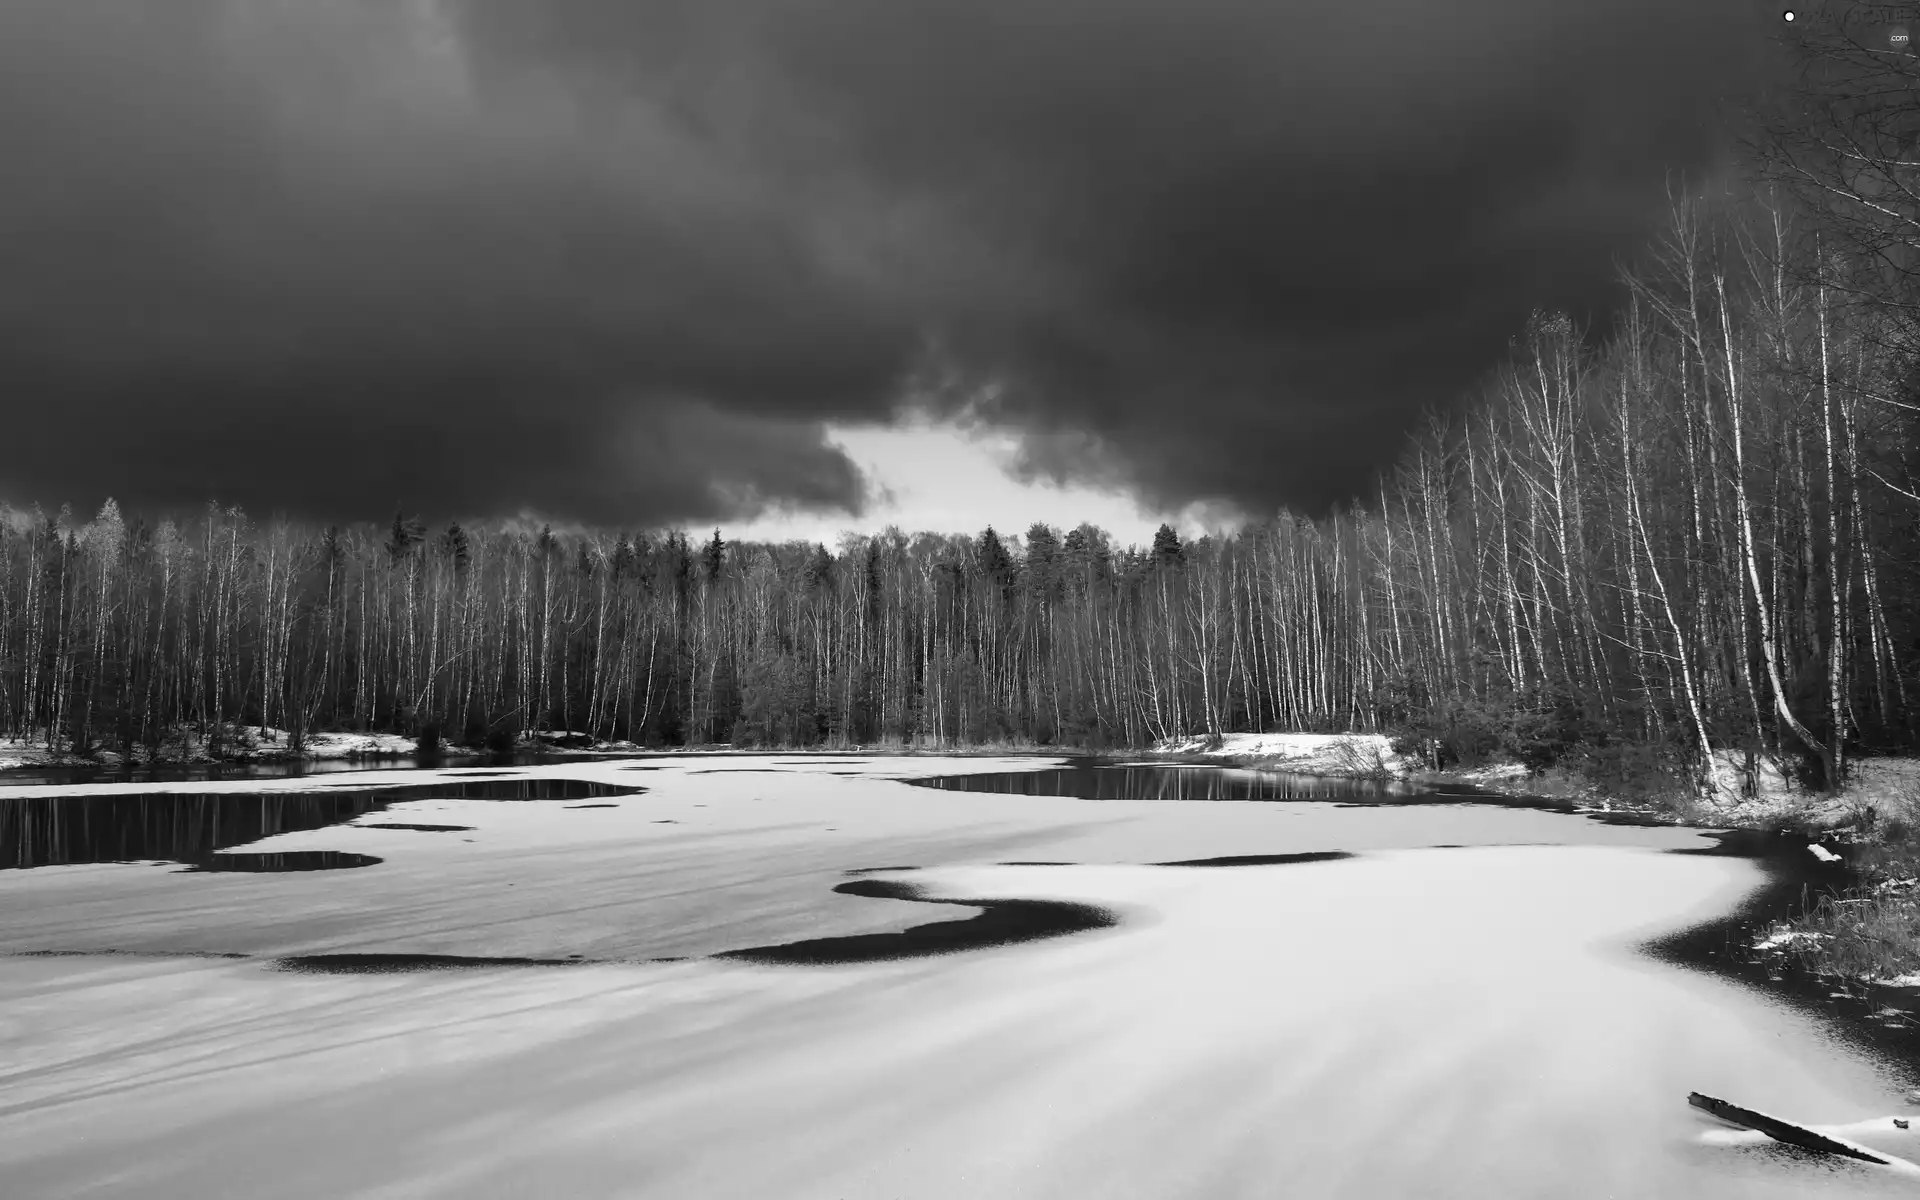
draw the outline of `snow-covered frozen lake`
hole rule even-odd
[[[1839,1125],[1903,1111],[1900,1081],[1803,1014],[1736,985],[1650,960],[1635,946],[1731,910],[1762,878],[1750,861],[1666,852],[1712,845],[1693,831],[1615,826],[1556,812],[1472,804],[1355,805],[1363,790],[1249,804],[986,793],[916,788],[908,776],[1050,769],[1048,760],[701,756],[407,775],[407,785],[447,779],[579,781],[528,800],[444,796],[359,802],[345,792],[396,785],[395,775],[11,789],[0,892],[0,1188],[6,1196],[723,1197],[1781,1196],[1910,1194],[1910,1178],[1769,1145],[1732,1144],[1684,1102],[1692,1089],[1814,1124]],[[1097,915],[1074,932],[945,954],[819,965],[711,956],[1028,911],[922,903],[899,898],[1031,902],[1031,911]],[[334,791],[335,821],[241,846],[254,854],[346,854],[375,862],[334,870],[209,869],[216,820],[254,835],[278,821],[275,795]],[[80,796],[147,796],[134,844],[163,862],[84,862],[102,834],[59,824],[105,819]],[[569,960],[572,964],[341,973],[287,969],[334,955]],[[1914,1157],[1920,1138],[1886,1122],[1854,1138]],[[1163,865],[1332,852],[1349,855],[1270,864]]]

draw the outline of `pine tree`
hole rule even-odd
[[[450,524],[441,537],[440,551],[457,570],[465,569],[469,564],[471,556],[471,545],[469,535],[457,522]]]
[[[1152,561],[1157,565],[1180,566],[1185,562],[1185,552],[1178,534],[1169,524],[1164,523],[1159,526],[1154,535],[1151,552]]]
[[[417,518],[406,517],[396,510],[386,544],[386,549],[392,562],[397,564],[411,552],[413,548],[421,543],[425,535],[425,525]]]
[[[1004,591],[1011,588],[1016,577],[1013,561],[995,531],[989,526],[981,533],[977,550],[979,569],[981,577]]]

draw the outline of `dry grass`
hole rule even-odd
[[[1850,788],[1843,796],[1852,811],[1857,827],[1884,844],[1901,845],[1920,837],[1920,783],[1905,777],[1893,777],[1878,782],[1879,786]]]
[[[1810,970],[1854,979],[1885,980],[1920,974],[1920,840],[1909,832],[1897,839],[1862,846],[1854,862],[1862,884],[1842,895],[1821,897],[1804,915],[1788,923],[1791,952]]]
[[[1848,897],[1822,897],[1808,914],[1789,923],[1791,953],[1809,970],[1853,979],[1890,980],[1920,973],[1920,899],[1909,881],[1906,887],[1885,886]]]
[[[1397,772],[1379,743],[1372,740],[1356,740],[1343,740],[1333,748],[1332,756],[1342,773],[1358,779],[1387,780],[1397,777]]]
[[[1596,787],[1581,775],[1560,767],[1553,767],[1538,775],[1517,777],[1508,780],[1505,786],[1525,795],[1578,802],[1587,802],[1596,799]]]

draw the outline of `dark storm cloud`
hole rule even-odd
[[[882,419],[909,402],[1023,429],[1033,474],[1124,483],[1155,502],[1323,503],[1363,487],[1421,405],[1449,400],[1492,362],[1532,305],[1603,311],[1613,257],[1631,250],[1661,203],[1667,172],[1712,165],[1711,102],[1750,71],[1765,19],[1739,0],[1479,0],[1301,5],[1123,0],[823,0],[812,5],[610,0],[298,3],[293,0],[29,0],[0,9],[1,384],[11,409],[0,496],[161,503],[221,498],[327,516],[538,509],[585,519],[635,521],[745,515],[767,504],[858,510],[864,481],[822,434],[823,420]]]

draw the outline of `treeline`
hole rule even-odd
[[[1534,763],[1629,753],[1695,782],[1720,752],[1792,761],[1810,785],[1831,786],[1859,751],[1910,748],[1915,738],[1920,399],[1916,90],[1882,86],[1914,68],[1831,37],[1801,45],[1801,77],[1767,116],[1745,185],[1674,198],[1664,234],[1630,271],[1619,326],[1596,338],[1558,314],[1537,315],[1477,401],[1433,417],[1374,496],[1320,520],[1288,515],[1186,546],[1164,526],[1150,548],[1119,548],[1098,528],[850,537],[839,546],[700,543],[679,532],[557,534],[498,526],[307,528],[210,506],[193,521],[127,522],[111,502],[90,522],[41,512],[0,514],[0,730],[66,747],[159,747],[185,727],[218,739],[228,724],[390,730],[499,746],[534,728],[651,744],[822,745],[1015,741],[1100,747],[1244,729],[1391,729],[1442,765],[1506,749]]]
[[[1281,521],[1259,534],[1185,545],[1166,528],[1150,551],[1115,548],[1102,530],[1032,527],[1024,538],[883,534],[841,546],[695,544],[680,532],[576,535],[453,526],[431,533],[407,517],[386,528],[308,529],[211,506],[192,523],[126,521],[111,500],[94,519],[0,512],[0,730],[78,749],[100,745],[157,748],[183,727],[218,737],[224,725],[391,730],[506,746],[523,730],[564,730],[637,743],[974,743],[992,740],[1125,746],[1201,729],[1369,724],[1378,665],[1343,657],[1343,643],[1367,621],[1348,609],[1364,584],[1359,526]]]

